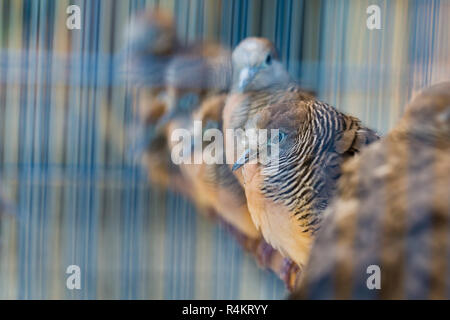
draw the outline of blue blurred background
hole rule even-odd
[[[316,91],[320,99],[360,118],[369,126],[384,134],[393,126],[402,113],[405,104],[418,89],[450,77],[450,0],[422,0],[221,0],[93,0],[77,1],[55,0],[1,0],[0,5],[0,188],[6,198],[18,206],[12,214],[4,214],[0,221],[0,299],[185,299],[279,299],[287,295],[283,284],[272,274],[258,268],[254,260],[245,254],[224,229],[197,215],[193,206],[182,196],[154,188],[148,183],[147,174],[138,161],[126,157],[127,137],[124,128],[132,122],[131,105],[135,102],[125,83],[117,76],[117,55],[125,44],[124,29],[135,13],[146,8],[161,7],[174,13],[180,38],[188,42],[201,39],[216,40],[233,47],[246,36],[265,36],[275,43],[287,68],[302,85]],[[65,269],[72,264],[80,266],[82,275],[81,290],[67,290]],[[370,30],[366,27],[367,7],[373,3],[381,7],[381,30]],[[68,30],[66,8],[72,4],[80,6],[82,15],[81,30]]]

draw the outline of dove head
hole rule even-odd
[[[409,135],[421,138],[422,140],[441,141],[448,142],[450,135],[450,82],[442,82],[431,86],[423,90],[417,95],[412,100],[407,107],[399,129]]]
[[[168,13],[162,10],[150,10],[142,13],[132,20],[127,29],[126,32],[131,50],[139,53],[148,54],[153,54],[157,55],[166,54],[173,50],[176,44],[176,34],[175,25],[172,16]]]
[[[258,159],[258,163],[261,164],[269,169],[275,166],[280,167],[291,158],[296,156],[300,152],[299,147],[299,138],[304,130],[308,130],[307,125],[307,108],[297,108],[293,105],[289,103],[282,103],[268,106],[250,119],[245,126],[246,132],[253,130],[258,134],[258,142],[246,141],[247,147],[243,154],[239,157],[232,170],[236,170],[245,164],[253,160]],[[266,132],[259,129],[266,129]],[[263,139],[260,138],[263,134]]]
[[[254,91],[269,89],[274,86],[279,85],[287,85],[290,81],[290,77],[278,58],[277,51],[271,42],[264,38],[249,37],[243,40],[234,50],[232,54],[233,76],[233,90],[241,92]]]

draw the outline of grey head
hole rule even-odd
[[[125,31],[125,35],[128,40],[130,49],[137,54],[143,54],[162,55],[171,53],[177,47],[176,31],[175,24],[171,15],[163,10],[149,10],[139,14],[130,22]]]
[[[278,54],[274,46],[268,39],[253,37],[249,37],[240,42],[238,46],[233,50],[232,57],[233,79],[232,91],[237,92],[243,92],[265,90],[275,87],[286,86],[291,82],[290,76],[278,58]]]

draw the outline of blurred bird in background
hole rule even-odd
[[[166,112],[166,105],[163,92],[166,90],[165,79],[166,71],[173,57],[179,49],[174,22],[172,16],[163,10],[147,10],[137,15],[130,23],[125,32],[125,36],[127,40],[127,45],[122,54],[123,71],[127,79],[134,89],[139,90],[137,109],[135,111],[143,123],[154,123]]]
[[[149,170],[150,178],[155,184],[165,188],[169,187],[177,191],[188,191],[177,167],[170,164],[170,152],[164,127],[177,115],[189,117],[192,110],[200,105],[203,96],[226,90],[229,82],[228,76],[230,69],[227,49],[215,43],[198,43],[187,46],[181,44],[176,35],[176,27],[172,16],[163,10],[149,10],[137,15],[130,23],[125,34],[127,38],[127,45],[123,52],[123,69],[126,79],[134,90],[136,102],[134,110],[137,116],[137,120],[129,129],[133,147],[131,151],[132,156],[139,159],[144,154],[142,158],[145,165],[156,170]],[[170,180],[175,181],[174,186],[167,185]]]
[[[251,129],[279,129],[279,135],[268,140],[267,144],[254,149],[248,148],[233,167],[234,171],[243,167],[241,180],[244,186],[250,213],[257,228],[261,230],[266,241],[293,261],[301,269],[307,261],[314,236],[320,225],[323,212],[334,192],[336,182],[340,175],[340,165],[346,159],[352,156],[364,146],[378,139],[378,135],[373,131],[362,126],[358,119],[344,114],[326,104],[316,100],[310,95],[304,92],[295,84],[291,85],[289,80],[276,58],[273,47],[267,40],[255,38],[250,38],[243,41],[233,52],[233,89],[242,92],[238,99],[231,98],[228,103],[241,102],[236,105],[227,105],[224,117],[230,118],[229,127]],[[249,164],[258,157],[264,149],[270,149],[272,144],[279,144],[279,159],[263,164]],[[296,266],[289,264],[289,269]]]
[[[143,153],[141,162],[147,170],[149,179],[154,185],[162,189],[168,189],[188,196],[191,198],[194,196],[190,187],[189,181],[187,181],[181,172],[179,166],[175,165],[171,160],[171,157],[168,138],[164,132],[161,132],[154,135],[149,142],[145,152]]]
[[[228,49],[215,42],[198,42],[184,46],[177,38],[176,27],[172,16],[163,10],[148,10],[136,16],[131,22],[126,30],[127,44],[123,54],[124,66],[123,71],[134,88],[146,88],[143,92],[145,98],[138,111],[140,117],[147,122],[161,121],[160,126],[170,119],[170,116],[178,112],[188,111],[192,108],[198,107],[203,97],[214,93],[227,91],[230,83],[231,70],[230,53]],[[159,118],[163,115],[167,116],[165,121]]]
[[[237,228],[238,230],[251,239],[258,239],[260,236],[253,223],[247,209],[246,201],[244,192],[242,188],[223,159],[223,152],[220,147],[224,143],[221,141],[208,141],[204,142],[202,148],[194,148],[193,142],[197,139],[203,141],[203,136],[206,131],[211,129],[221,132],[222,123],[221,116],[226,97],[226,94],[212,96],[204,100],[200,107],[192,114],[192,118],[183,117],[178,121],[173,121],[168,130],[168,134],[178,128],[188,128],[192,137],[192,147],[190,156],[192,161],[188,164],[184,163],[180,164],[180,168],[186,178],[195,192],[194,200],[197,204],[199,208],[211,208],[221,216],[224,220]],[[195,157],[202,159],[204,150],[214,142],[219,143],[219,147],[214,151],[220,153],[215,157],[222,159],[219,164],[203,161],[199,164],[193,162]],[[195,132],[194,125],[194,121],[200,121],[203,127],[201,131]],[[171,140],[170,148],[172,151],[175,142]]]
[[[385,299],[436,299],[449,298],[449,275],[450,167],[450,82],[443,82],[425,89],[410,102],[403,117],[392,131],[379,141],[364,150],[360,154],[344,164],[336,196],[326,212],[327,216],[312,251],[312,256],[301,281],[301,287],[291,298],[330,299],[334,298]],[[369,266],[378,266],[380,281],[377,290],[369,290],[368,278],[371,274],[367,271]]]
[[[181,44],[176,35],[176,27],[172,16],[163,10],[149,10],[137,15],[130,23],[126,31],[127,45],[123,52],[123,69],[125,76],[131,87],[137,91],[135,97],[138,101],[135,108],[138,118],[132,129],[132,138],[136,140],[133,144],[138,147],[132,152],[139,157],[151,143],[150,140],[164,133],[164,127],[170,120],[179,115],[189,117],[191,112],[200,105],[204,97],[227,91],[230,81],[231,68],[229,50],[219,44],[210,42],[202,42],[186,45]]]
[[[178,113],[186,113],[200,106],[204,99],[212,95],[224,93],[228,92],[231,78],[231,54],[229,50],[220,44],[212,42],[199,42],[188,46],[174,57],[169,65],[165,75],[165,80],[167,87],[167,112],[162,120],[160,120],[159,126],[164,125],[165,121],[169,120]]]

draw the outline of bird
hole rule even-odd
[[[194,196],[193,201],[201,211],[211,210],[216,213],[215,217],[234,236],[244,249],[255,257],[260,266],[271,270],[284,281],[288,289],[292,289],[294,276],[286,271],[285,263],[282,256],[263,240],[259,231],[255,228],[248,209],[244,190],[225,161],[223,150],[223,141],[208,141],[202,143],[202,148],[196,149],[192,143],[189,155],[191,162],[179,165],[180,169],[190,186],[191,192]],[[194,111],[190,121],[184,117],[180,117],[172,122],[167,131],[172,132],[178,128],[188,129],[194,141],[196,133],[202,142],[202,137],[210,128],[218,133],[214,139],[223,139],[222,124],[222,113],[228,94],[221,94],[207,97],[199,108]],[[219,142],[215,151],[220,161],[216,163],[208,163],[204,161],[197,164],[193,163],[196,152],[202,154],[215,142]],[[195,132],[193,121],[199,121],[202,125],[202,130]],[[173,144],[169,147],[174,148]]]
[[[169,13],[161,9],[156,10],[152,9],[139,14],[132,20],[126,31],[127,46],[123,49],[125,75],[138,100],[136,104],[137,118],[129,127],[130,146],[134,146],[129,153],[133,159],[142,157],[148,168],[157,167],[167,172],[156,173],[159,177],[151,178],[152,182],[161,183],[163,187],[167,186],[167,178],[174,174],[178,181],[179,176],[171,165],[161,166],[160,164],[170,159],[170,150],[168,145],[162,146],[162,140],[168,143],[167,128],[173,119],[183,117],[190,119],[192,112],[201,105],[202,101],[207,97],[227,91],[230,85],[231,69],[231,53],[227,48],[217,43],[199,41],[192,43],[184,44],[177,38],[175,21]],[[158,153],[154,152],[156,147],[160,149]]]
[[[314,237],[321,224],[322,214],[334,192],[336,183],[340,174],[340,166],[343,161],[352,156],[364,146],[378,139],[378,135],[372,130],[363,126],[357,118],[344,114],[331,106],[314,98],[309,94],[302,91],[297,84],[293,84],[282,74],[279,63],[274,57],[274,52],[269,42],[254,38],[244,39],[233,52],[233,88],[238,88],[245,96],[228,117],[232,128],[241,128],[246,130],[275,129],[278,133],[256,148],[249,147],[246,140],[247,148],[233,166],[233,171],[240,169],[248,206],[253,221],[267,242],[296,264],[300,271],[307,262]],[[279,146],[279,157],[269,157],[267,163],[250,163],[266,151],[269,153]],[[275,76],[267,80],[269,73]]]
[[[164,10],[161,9],[157,10],[152,9],[141,12],[132,18],[129,24],[125,29],[124,36],[126,44],[120,55],[122,75],[135,90],[135,94],[140,103],[136,104],[138,110],[134,110],[143,123],[154,123],[159,120],[166,111],[167,105],[165,99],[165,92],[166,86],[165,77],[166,71],[175,54],[180,51],[176,31],[176,27],[172,15]]]
[[[260,235],[253,223],[247,208],[245,195],[244,191],[231,171],[224,161],[221,122],[222,109],[225,103],[226,93],[206,98],[200,106],[193,113],[191,118],[181,116],[173,120],[167,128],[168,135],[178,129],[187,129],[191,138],[189,145],[189,163],[179,163],[179,170],[189,182],[194,194],[194,202],[201,208],[212,208],[227,223],[231,225],[237,230],[250,239],[259,239]],[[203,159],[208,145],[212,146],[217,143],[215,150],[217,161],[212,163]],[[204,141],[203,135],[209,131],[217,134],[211,141]],[[169,145],[170,150],[175,150],[175,145],[180,142],[170,138]],[[202,126],[200,131],[196,132],[194,125],[195,120]],[[194,145],[194,141],[200,141],[202,145],[196,149]],[[196,156],[202,160],[197,163],[193,162]]]
[[[357,156],[344,163],[336,194],[326,212],[326,217],[312,250],[311,258],[300,280],[300,286],[290,299],[448,299],[450,278],[448,259],[449,254],[450,192],[450,82],[440,82],[424,89],[416,95],[406,107],[404,114],[393,129],[378,141],[367,147]],[[373,277],[377,269],[380,282]]]
[[[256,113],[262,107],[270,104],[277,100],[276,93],[288,88],[297,92],[299,96],[306,99],[315,97],[312,91],[301,88],[292,78],[279,59],[278,53],[275,47],[271,41],[265,38],[255,37],[248,37],[241,41],[232,53],[232,82],[226,104],[223,111],[223,124],[224,130],[232,130],[236,131],[243,128],[246,122],[251,115]],[[232,141],[227,135],[225,141],[227,162],[233,164],[237,156],[235,147],[239,142],[239,137],[237,137],[238,141]],[[243,181],[240,171],[235,172],[235,174],[242,185]]]
[[[149,180],[153,183],[151,184],[165,190],[171,190],[188,196],[192,198],[193,196],[190,186],[190,182],[185,179],[181,172],[179,167],[172,163],[170,156],[170,150],[168,147],[168,143],[166,135],[162,133],[159,133],[153,137],[144,152],[141,161],[142,165],[147,169]]]
[[[165,119],[170,119],[175,113],[189,111],[201,105],[204,99],[210,96],[228,92],[231,82],[231,53],[229,49],[221,44],[210,41],[196,42],[187,46],[176,55],[173,58],[169,64],[165,76],[165,80],[167,88],[167,106],[168,112]]]
[[[223,112],[223,131],[232,130],[236,133],[238,129],[242,128],[250,115],[257,111],[257,107],[251,108],[252,102],[259,101],[258,106],[263,106],[269,104],[273,94],[280,89],[286,88],[290,83],[294,89],[294,82],[280,60],[275,46],[266,38],[249,37],[245,39],[232,51],[232,83]],[[280,261],[278,251],[273,249],[269,244],[263,242],[259,248],[259,259],[265,261],[276,261],[277,267],[272,268],[285,283],[288,289],[292,290],[296,280],[298,269],[290,259],[286,258]],[[239,137],[225,135],[226,159],[228,163],[233,164],[236,157],[235,145],[239,143]],[[306,98],[314,95],[295,85],[295,90]],[[244,185],[241,171],[233,171],[242,186]]]
[[[175,22],[171,13],[163,9],[149,9],[135,15],[125,29],[124,36],[125,45],[119,55],[120,69],[122,78],[126,80],[130,89],[138,103],[134,103],[133,110],[137,117],[137,125],[145,128],[138,130],[143,133],[140,137],[143,141],[137,145],[145,145],[154,134],[146,131],[149,123],[152,130],[155,125],[161,129],[170,119],[174,113],[183,112],[188,112],[190,108],[198,106],[203,96],[209,93],[221,92],[228,89],[230,83],[231,65],[230,60],[231,53],[227,48],[213,41],[198,41],[193,43],[185,44],[178,39]]]
[[[148,170],[150,179],[154,185],[164,189],[168,188],[180,191],[186,189],[177,169],[169,164],[169,151],[163,143],[168,140],[155,129],[158,122],[167,112],[167,88],[165,80],[165,75],[168,67],[176,53],[180,51],[176,31],[176,26],[172,14],[162,9],[151,9],[136,13],[131,19],[124,32],[124,39],[125,45],[119,54],[121,75],[128,85],[128,90],[133,101],[131,108],[133,117],[126,130],[129,148],[127,155],[130,160],[139,160]]]
[[[150,9],[135,16],[127,27],[125,33],[126,45],[121,53],[124,77],[133,88],[141,89],[138,94],[144,98],[138,111],[139,116],[147,123],[158,123],[161,128],[176,113],[180,111],[185,112],[199,105],[205,96],[228,91],[231,81],[231,51],[226,47],[213,41],[196,41],[192,43],[185,44],[178,39],[174,20],[170,13],[162,9]]]
[[[165,44],[165,50],[155,50],[154,45],[150,50],[144,46],[135,45],[136,48],[145,48],[137,57],[134,62],[137,77],[132,77],[140,88],[141,83],[150,88],[150,96],[158,98],[155,104],[151,104],[149,117],[146,112],[141,113],[140,132],[143,142],[137,144],[145,148],[143,160],[150,173],[150,179],[161,186],[174,189],[187,195],[196,205],[200,212],[215,212],[221,221],[229,225],[230,229],[243,246],[254,254],[263,266],[267,266],[276,272],[291,287],[291,275],[280,261],[278,253],[262,240],[260,232],[256,230],[247,208],[245,192],[227,165],[200,165],[174,166],[170,160],[170,151],[173,147],[169,138],[171,133],[175,127],[188,128],[195,117],[200,118],[210,125],[220,126],[222,113],[228,92],[231,88],[231,54],[228,49],[218,44],[209,42],[196,43],[189,45],[181,45],[174,35],[172,25],[166,17],[161,18],[162,28],[156,22],[149,23],[156,14],[146,14],[138,28],[143,29],[148,24],[160,34],[169,33],[170,36],[158,36],[166,40],[159,42]],[[158,77],[153,79],[154,70],[158,70]],[[135,35],[133,39],[141,39]],[[164,104],[159,104],[162,99]]]

